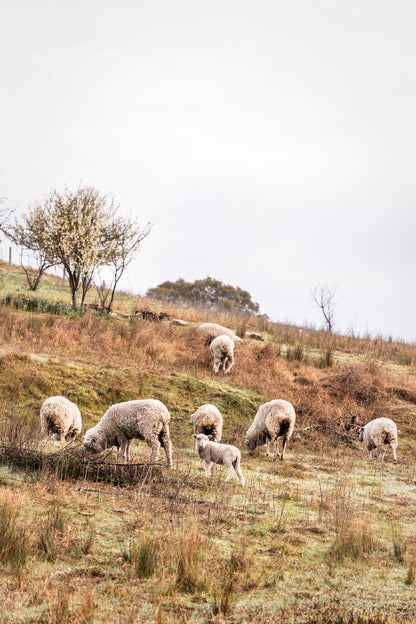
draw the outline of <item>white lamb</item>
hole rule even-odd
[[[115,446],[119,448],[123,461],[128,463],[131,459],[130,454],[130,447],[133,439],[144,440],[151,449],[151,463],[159,460],[160,445],[164,448],[166,454],[168,467],[172,466],[172,450],[169,432],[170,415],[165,405],[160,401],[153,399],[146,400],[134,400],[112,405],[103,416],[99,423],[86,432],[83,442],[84,451],[91,453],[99,453],[108,448]]]
[[[296,417],[295,411],[292,404],[286,400],[279,399],[272,400],[260,406],[256,414],[253,422],[246,434],[245,441],[250,452],[255,450],[256,447],[266,444],[266,455],[269,455],[269,442],[274,443],[274,450],[273,461],[278,457],[283,461],[286,446],[293,433]],[[283,436],[283,444],[282,453],[280,454],[278,446],[278,437]]]
[[[42,434],[47,436],[51,434],[54,440],[63,441],[70,441],[76,437],[81,431],[82,427],[82,423],[80,411],[76,404],[62,396],[54,396],[45,400],[42,405],[40,411],[40,422]]]
[[[212,436],[203,434],[192,434],[196,441],[196,446],[199,455],[205,462],[205,477],[211,477],[211,462],[225,465],[227,469],[227,473],[225,482],[229,481],[235,472],[239,480],[241,486],[244,487],[245,481],[240,467],[241,453],[237,447],[230,445],[218,443],[211,441]]]
[[[370,461],[372,458],[372,450],[376,448],[376,454],[378,461],[383,461],[387,444],[391,448],[393,455],[394,463],[397,463],[396,454],[396,450],[398,446],[398,442],[397,427],[394,421],[389,418],[380,417],[371,421],[359,429],[358,436],[360,441],[365,443],[368,451],[368,457]]]
[[[212,323],[202,323],[197,329],[198,334],[202,335],[205,339],[207,345],[211,343],[215,337],[222,335],[226,335],[230,337],[236,344],[244,341],[236,335],[235,335],[233,331],[225,327],[218,324]]]
[[[234,363],[234,341],[228,335],[219,335],[210,344],[210,349],[214,360],[213,367],[214,372],[218,373],[221,365],[225,374],[230,371]]]
[[[204,404],[197,409],[195,413],[191,415],[190,421],[193,426],[194,434],[200,434],[211,435],[214,442],[220,442],[222,434],[223,422],[223,417],[217,407],[211,404]]]

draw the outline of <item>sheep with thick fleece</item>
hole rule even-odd
[[[211,435],[214,442],[220,442],[222,434],[223,422],[223,417],[217,407],[211,404],[204,404],[197,409],[196,412],[191,415],[190,421],[193,426],[194,434],[200,434]]]
[[[81,431],[82,427],[82,421],[80,411],[76,404],[72,402],[65,397],[61,396],[53,396],[45,400],[42,405],[40,411],[40,422],[42,434],[46,436],[52,434],[53,439],[60,441],[70,441],[76,437]]]
[[[240,450],[236,447],[231,445],[218,443],[211,441],[212,436],[203,434],[192,434],[196,441],[196,446],[199,455],[205,462],[205,477],[211,477],[211,462],[218,464],[223,464],[227,469],[227,473],[225,482],[229,481],[235,472],[239,480],[240,485],[244,487],[245,483],[244,477],[240,468],[241,454]]]
[[[368,451],[368,458],[372,460],[372,450],[376,448],[376,454],[378,461],[383,461],[387,445],[391,448],[393,455],[394,463],[397,463],[396,454],[396,450],[398,446],[398,442],[397,427],[394,421],[390,418],[380,417],[371,421],[359,429],[358,436],[360,441],[365,443]]]
[[[202,323],[197,329],[198,334],[204,337],[207,345],[208,345],[212,342],[215,337],[222,335],[226,335],[230,337],[235,343],[240,343],[244,341],[236,335],[235,335],[233,331],[225,327],[218,324],[212,323]]]
[[[261,405],[256,414],[253,422],[246,434],[245,442],[249,451],[254,451],[256,447],[261,445],[266,444],[266,455],[269,455],[269,442],[274,443],[274,451],[273,460],[278,456],[283,460],[286,446],[293,433],[296,417],[295,411],[292,404],[286,400],[276,399]],[[283,444],[282,453],[280,454],[278,446],[278,437],[283,436]]]
[[[219,335],[210,344],[210,349],[214,360],[213,365],[213,369],[215,373],[218,373],[221,366],[225,374],[230,371],[234,363],[234,342],[228,335]]]
[[[169,432],[170,413],[164,404],[158,400],[153,399],[135,400],[119,403],[111,406],[102,417],[99,423],[87,431],[84,437],[83,444],[84,450],[88,453],[99,453],[109,447],[117,446],[125,463],[131,461],[130,448],[133,439],[144,440],[151,449],[151,463],[159,460],[160,445],[164,448],[166,454],[168,467],[172,466],[172,450]]]

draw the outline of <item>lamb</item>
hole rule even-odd
[[[51,434],[53,439],[59,441],[71,441],[81,432],[82,426],[81,414],[77,405],[63,396],[53,396],[45,400],[42,405],[40,411],[40,419],[41,431],[43,435],[47,436]]]
[[[210,349],[214,359],[213,368],[214,372],[218,373],[221,365],[225,374],[230,371],[234,363],[234,342],[228,335],[218,335],[210,344]]]
[[[286,446],[293,433],[296,417],[295,411],[292,404],[286,400],[276,399],[268,402],[260,406],[256,414],[253,422],[246,434],[245,441],[250,452],[255,450],[256,447],[261,445],[266,444],[266,455],[269,456],[269,441],[274,442],[274,450],[273,461],[278,455],[283,461]],[[283,436],[283,444],[282,453],[280,454],[278,446],[278,437]]]
[[[191,415],[190,421],[193,426],[194,434],[200,434],[211,435],[214,442],[220,442],[222,434],[223,420],[221,413],[217,408],[217,407],[211,404],[205,404],[200,406],[195,413]]]
[[[130,450],[132,439],[144,440],[151,448],[151,462],[157,462],[159,458],[160,445],[164,448],[166,454],[168,467],[172,467],[172,450],[169,432],[170,413],[163,403],[154,399],[128,401],[112,405],[104,414],[98,424],[87,431],[82,442],[85,453],[99,453],[108,448],[115,446],[119,448],[124,463],[131,461]]]
[[[205,462],[205,477],[211,477],[211,462],[225,465],[227,469],[227,473],[225,482],[229,481],[235,472],[242,487],[245,485],[245,480],[240,467],[241,453],[237,447],[231,445],[212,442],[212,435],[208,435],[202,434],[192,434],[196,441],[196,446],[199,455]]]
[[[378,461],[383,461],[386,450],[386,446],[389,445],[393,453],[394,463],[397,463],[396,454],[396,450],[398,446],[398,442],[397,427],[394,421],[389,418],[380,417],[371,421],[359,429],[358,433],[359,441],[364,442],[367,448],[369,461],[372,459],[372,450],[376,448],[376,453]]]
[[[204,337],[208,346],[212,342],[215,337],[222,335],[226,335],[230,337],[235,343],[240,343],[244,341],[232,332],[232,330],[220,325],[213,323],[202,323],[197,329],[198,334]]]

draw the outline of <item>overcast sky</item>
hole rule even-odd
[[[122,285],[131,292],[143,295],[149,287],[181,277],[189,281],[210,276],[246,290],[272,320],[321,326],[321,318],[310,294],[316,283],[337,289],[336,330],[416,341],[415,279],[416,257],[416,70],[416,5],[413,0],[209,0],[49,0],[1,0],[2,20],[0,43],[0,194],[19,213],[53,189],[76,188],[81,181],[115,197],[124,212],[154,226]]]

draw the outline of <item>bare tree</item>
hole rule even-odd
[[[336,303],[335,296],[337,288],[330,288],[325,285],[316,285],[311,292],[312,297],[315,303],[322,313],[327,331],[332,333],[334,326],[334,316]]]
[[[108,237],[112,244],[109,248],[105,264],[111,268],[113,274],[111,284],[109,288],[105,288],[105,281],[102,286],[97,288],[101,305],[103,309],[111,310],[117,285],[127,267],[139,251],[142,241],[149,235],[152,226],[148,222],[143,228],[138,226],[137,222],[122,217],[115,219],[109,228]],[[107,305],[107,298],[109,301]]]

